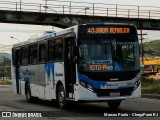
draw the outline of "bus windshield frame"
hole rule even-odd
[[[120,33],[122,34],[117,33],[113,34],[105,33],[100,34],[98,33],[88,33],[88,28],[94,28],[96,31],[96,28],[89,26],[90,27],[84,26],[80,27],[79,28],[78,41],[78,45],[80,49],[80,57],[78,63],[78,68],[79,72],[83,71],[84,72],[123,72],[136,71],[140,69],[139,66],[139,46],[137,32],[133,26],[123,26],[118,26],[118,28],[122,28],[123,31],[123,27],[125,28],[129,28],[130,29],[130,33]],[[117,26],[109,26],[109,28],[114,28]],[[84,30],[83,31],[83,32],[80,31]]]

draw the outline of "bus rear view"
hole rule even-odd
[[[77,92],[78,96],[78,100],[95,101],[107,101],[110,108],[118,108],[122,100],[132,98],[139,98],[141,95],[140,69],[139,58],[139,47],[137,31],[135,26],[127,24],[88,24],[86,25],[80,25],[78,29],[78,37],[77,42],[79,49],[79,53],[77,66],[78,70],[78,77],[80,85]]]

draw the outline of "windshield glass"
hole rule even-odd
[[[99,37],[94,36],[90,37],[84,37],[83,40],[81,39],[79,44],[80,50],[80,58],[78,66],[79,70],[79,71],[98,72],[102,72],[121,71],[134,71],[139,69],[139,61],[138,44],[137,40],[129,39],[119,39],[113,38]]]

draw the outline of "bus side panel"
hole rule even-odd
[[[45,87],[35,84],[30,84],[31,91],[31,95],[35,97],[37,97],[41,99],[44,99],[45,90],[44,92],[45,88]]]
[[[44,99],[45,97],[45,87],[41,86],[38,86],[38,91],[39,95],[38,95],[40,99]]]
[[[52,97],[51,92],[51,88],[55,87],[53,86],[53,82],[52,82],[54,79],[53,80],[54,76],[54,63],[46,63],[48,64],[44,64],[44,71],[46,71],[42,74],[45,74],[46,85],[44,89],[45,93],[44,94],[44,99],[51,100]]]
[[[53,88],[55,89],[51,88],[51,94],[50,92],[51,99],[56,99],[56,87]],[[55,84],[55,86],[56,86],[56,85]]]
[[[45,93],[43,94],[45,94],[44,98],[48,100],[55,99],[56,99],[56,85],[59,80],[63,85],[65,88],[64,81],[64,63],[62,62],[58,62],[56,63],[49,63],[45,64],[45,73],[46,85],[44,89]]]
[[[20,80],[19,88],[20,90],[20,94],[25,95],[25,81]]]
[[[45,93],[44,96],[45,94],[44,98],[48,100],[51,100],[51,84],[47,85],[44,89],[45,89]]]
[[[58,69],[55,69],[55,64],[53,63],[48,63],[46,64],[45,65],[45,78],[48,82],[47,86],[45,88],[45,99],[49,100],[54,99],[56,99],[56,86],[55,75],[55,71]],[[47,67],[48,66],[50,67]]]
[[[62,62],[58,62],[53,65],[55,66],[54,79],[56,84],[58,81],[61,81],[63,85],[64,89],[65,88],[65,84],[64,81],[65,83],[64,78],[64,63]]]
[[[33,96],[43,98],[44,98],[44,87],[46,86],[47,82],[45,78],[45,71],[44,64],[38,64],[40,65],[35,65],[21,66],[20,69],[20,80],[23,81],[24,81],[24,82],[20,82],[22,83],[20,87],[21,87],[21,89],[25,90],[25,82],[26,82],[28,81],[31,85],[30,84],[31,90],[32,97]],[[39,91],[40,89],[40,93]]]

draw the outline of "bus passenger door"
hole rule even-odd
[[[73,86],[76,82],[76,65],[74,60],[73,59],[74,55],[73,57],[73,48],[75,40],[75,38],[71,37],[67,38],[65,38],[64,43],[64,64],[65,80],[66,96],[68,98],[73,98],[74,89]]]
[[[20,51],[20,49],[19,49],[15,51],[15,73],[16,83],[16,87],[17,93],[20,93],[20,83],[19,78],[20,74],[19,74],[20,60],[21,56]]]

